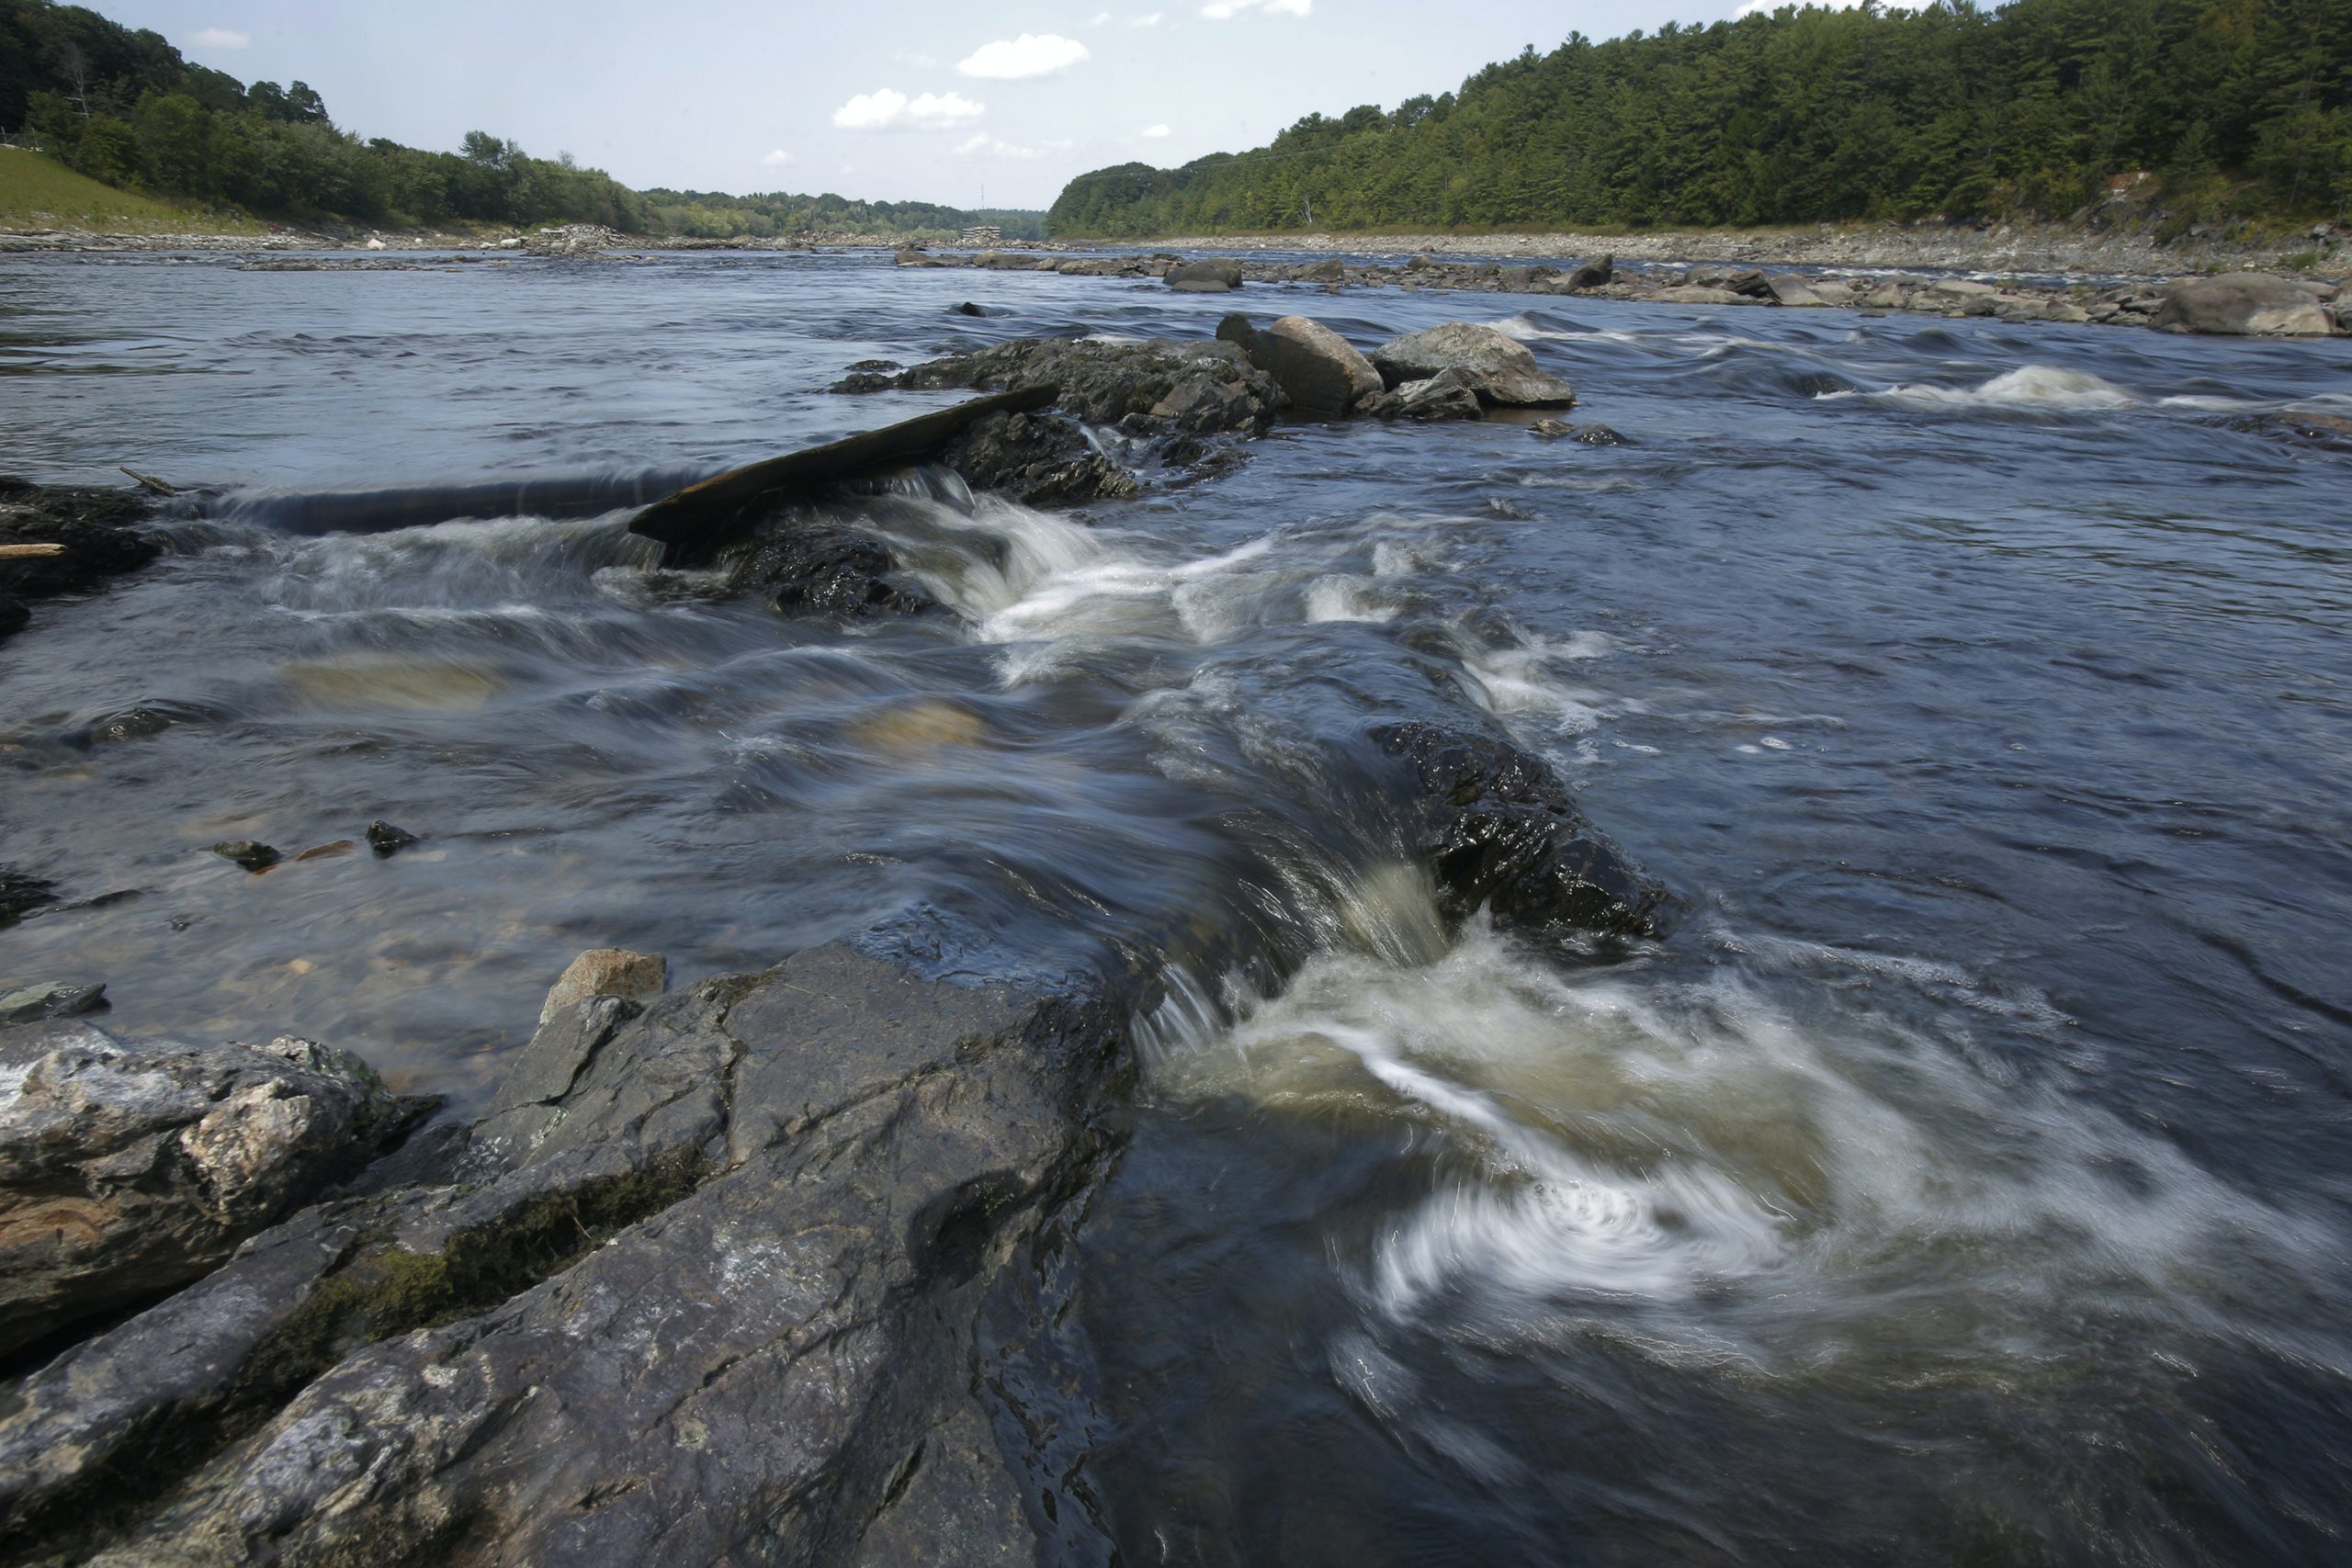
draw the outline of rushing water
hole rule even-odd
[[[794,625],[651,566],[627,516],[481,514],[369,535],[301,534],[401,494],[605,475],[618,494],[878,423],[939,400],[826,396],[842,367],[1043,332],[1204,335],[1232,301],[1115,281],[892,270],[878,257],[701,256],[377,273],[240,273],[221,260],[40,258],[0,263],[0,469],[98,482],[119,463],[225,489],[159,567],[0,646],[0,858],[83,899],[0,934],[0,976],[107,980],[121,1027],[206,1037],[299,1031],[361,1049],[403,1085],[478,1105],[571,953],[607,942],[667,953],[678,979],[745,967],[880,919],[928,930],[947,965],[1127,966],[1161,976],[1122,1150],[1082,1220],[1001,1302],[984,1374],[1049,1457],[1072,1561],[1265,1563],[2292,1562],[2352,1555],[2352,982],[2351,457],[2245,423],[2285,407],[2352,413],[2352,344],[2219,342],[1988,321],[1252,287],[1243,304],[1311,312],[1363,344],[1450,318],[1502,323],[1631,445],[1542,444],[1518,426],[1283,425],[1236,475],[1070,519],[972,497],[933,475],[840,506],[913,555],[956,624]],[[1448,941],[1362,761],[1368,725],[1487,712],[1556,763],[1591,816],[1680,897],[1670,938],[1611,965],[1559,964],[1476,928]],[[204,847],[248,836],[293,851],[354,838],[375,817],[427,836],[394,860],[336,852],[250,877]]]

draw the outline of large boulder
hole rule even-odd
[[[1362,399],[1383,391],[1383,378],[1369,359],[1334,331],[1306,317],[1292,315],[1280,318],[1262,330],[1253,329],[1245,317],[1228,316],[1219,326],[1218,338],[1240,345],[1253,366],[1270,375],[1294,406],[1309,412],[1326,415],[1343,415]]]
[[[1464,375],[1482,402],[1491,406],[1566,408],[1573,405],[1577,398],[1568,384],[1542,371],[1528,347],[1491,327],[1464,322],[1452,322],[1394,339],[1374,351],[1371,358],[1390,388],[1430,378],[1451,369]]]
[[[1555,945],[1581,947],[1592,940],[1660,935],[1668,901],[1664,886],[1645,876],[1589,825],[1548,765],[1497,737],[1456,727],[1412,722],[1377,727],[1370,738],[1383,754],[1410,770],[1418,788],[1412,795],[1411,847],[1431,872],[1441,891],[1442,911],[1454,921],[1486,907],[1498,927]]]
[[[0,1029],[0,1354],[67,1326],[188,1283],[223,1262],[241,1243],[370,1160],[404,1130],[426,1103],[392,1095],[363,1061],[349,1053],[286,1036],[261,1047],[235,1043],[206,1048],[163,1043],[124,1043],[84,1023],[60,1021]]]
[[[2274,336],[2327,336],[2333,324],[2314,288],[2296,281],[2262,274],[2229,274],[2180,280],[2167,288],[2152,323],[2161,330],[2183,333]]]
[[[1176,263],[1165,273],[1165,281],[1170,288],[1182,292],[1223,292],[1239,288],[1244,281],[1240,264],[1226,258],[1209,258]]]

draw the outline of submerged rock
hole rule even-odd
[[[0,1108],[0,1354],[74,1323],[189,1282],[224,1261],[240,1243],[369,1160],[417,1116],[424,1103],[393,1096],[362,1061],[347,1053],[286,1036],[260,1048],[237,1043],[204,1048],[164,1043],[127,1044],[83,1023],[56,1021],[0,1028],[0,1073],[15,1089]]]
[[[219,842],[209,846],[209,852],[233,863],[249,873],[259,874],[284,862],[285,854],[274,846],[253,840],[237,840]]]
[[[1568,384],[1542,371],[1529,348],[1494,328],[1465,322],[1451,322],[1398,337],[1376,349],[1371,357],[1390,388],[1436,377],[1448,369],[1461,372],[1482,402],[1488,405],[1565,408],[1577,400]]]
[[[14,925],[25,914],[56,902],[57,890],[51,883],[0,865],[0,930]]]
[[[1546,418],[1536,422],[1528,427],[1531,434],[1541,440],[1571,439],[1584,445],[1598,446],[1628,446],[1626,438],[1610,427],[1596,423],[1577,425],[1562,420]]]
[[[2314,288],[2292,280],[2262,274],[2230,274],[2181,280],[2168,287],[2152,322],[2160,330],[2184,333],[2278,336],[2324,336],[2333,326]]]
[[[1413,850],[1430,868],[1441,890],[1443,913],[1455,921],[1485,906],[1499,928],[1555,943],[1573,944],[1587,937],[1654,937],[1660,934],[1668,899],[1664,886],[1645,876],[1589,825],[1548,765],[1496,737],[1450,727],[1418,722],[1384,726],[1370,732],[1377,749],[1410,770],[1417,783]]]

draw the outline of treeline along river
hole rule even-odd
[[[1065,1247],[1001,1310],[1052,1325],[978,1375],[1015,1400],[1084,1512],[1058,1525],[1069,1560],[1251,1563],[2318,1562],[2352,1553],[2352,983],[2351,457],[2262,416],[2352,411],[2352,344],[2191,340],[2086,328],[1252,286],[1242,308],[1311,313],[1362,345],[1459,316],[1502,324],[1628,444],[1543,443],[1520,425],[1279,424],[1236,472],[1070,515],[1027,510],[922,474],[842,509],[896,545],[956,615],[842,626],[708,596],[626,532],[630,513],[513,515],[480,487],[608,475],[616,498],[937,406],[936,394],[826,395],[845,367],[1040,333],[1206,336],[1236,301],[1122,281],[893,270],[885,257],[741,255],[373,273],[240,273],[226,260],[40,257],[0,265],[0,466],[47,482],[105,483],[119,462],[220,492],[170,526],[171,557],[0,646],[0,858],[81,897],[0,934],[6,976],[104,979],[119,1028],[207,1040],[298,1032],[360,1051],[402,1088],[480,1108],[570,955],[605,943],[667,954],[678,985],[922,908],[948,967],[1049,975],[1119,958],[1160,975],[1113,1164]],[[1592,960],[1540,954],[1475,922],[1453,936],[1321,739],[1405,719],[1502,725],[1677,901],[1664,938]],[[380,817],[424,837],[399,857],[334,856],[248,876],[206,845],[336,841]],[[358,491],[413,526],[334,533]]]

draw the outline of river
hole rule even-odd
[[[1157,977],[1118,1150],[1082,1219],[1001,1299],[980,1376],[1060,1468],[1069,1560],[1227,1563],[2278,1562],[2352,1553],[2352,457],[2260,424],[2282,408],[2352,413],[2352,343],[2244,343],[1999,321],[1250,286],[1240,307],[1312,314],[1363,345],[1453,318],[1502,325],[1628,444],[1543,443],[1520,425],[1281,424],[1236,473],[1070,517],[971,496],[936,474],[840,506],[916,558],[952,620],[794,623],[654,566],[628,516],[474,515],[368,535],[331,531],[373,506],[543,478],[661,484],[920,412],[942,395],[829,396],[843,367],[1039,333],[1206,336],[1238,300],[1114,280],[893,269],[884,255],[664,254],[645,260],[247,274],[224,256],[0,260],[0,467],[45,482],[108,482],[118,463],[218,490],[156,567],[0,646],[0,858],[77,898],[0,934],[5,977],[107,981],[115,1028],[209,1039],[299,1032],[359,1050],[400,1086],[479,1110],[570,955],[603,944],[666,953],[674,983],[749,967],[878,920],[926,925],[948,970],[1148,971]],[[1532,953],[1476,924],[1452,938],[1343,757],[1381,719],[1488,717],[1554,763],[1592,820],[1677,895],[1666,939],[1605,960]],[[337,852],[250,876],[206,846],[252,837],[292,852],[356,839],[377,818],[424,838],[396,858]]]

